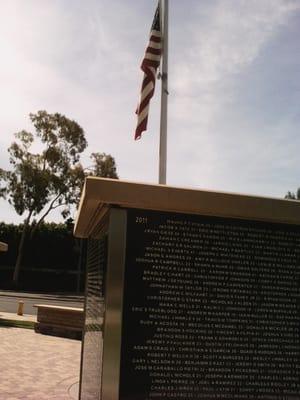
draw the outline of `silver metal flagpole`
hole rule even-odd
[[[168,100],[168,0],[160,0],[160,14],[161,18],[162,40],[162,60],[161,83],[161,103],[160,126],[160,134],[159,157],[159,184],[166,184],[167,162],[167,122]]]

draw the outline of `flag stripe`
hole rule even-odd
[[[141,99],[143,96],[143,91],[150,81],[151,83],[152,81],[153,87],[155,84],[155,68],[151,67],[147,67],[143,68],[144,73],[144,77],[142,85]]]
[[[148,48],[156,49],[160,51],[161,54],[161,44],[160,42],[150,41],[149,44]]]
[[[153,34],[153,31],[150,35],[149,42],[153,42],[158,44],[161,43],[161,36],[159,35]]]
[[[148,66],[148,65],[156,70],[157,69],[159,64],[158,63],[157,61],[153,60],[148,60],[145,67],[145,63],[142,63],[141,68],[145,73],[145,68],[149,67]]]
[[[153,94],[152,92],[154,91],[154,86],[152,82],[149,82],[149,83],[145,88],[141,97],[140,105],[139,107],[141,111],[147,104],[145,104],[146,101],[151,99],[151,98]]]
[[[141,64],[141,68],[144,73],[144,77],[143,78],[139,104],[137,108],[137,125],[135,133],[135,139],[139,139],[143,131],[147,129],[148,118],[150,101],[154,94],[157,68],[159,67],[161,58],[162,48],[161,32],[160,23],[159,7],[158,5],[154,18],[150,34],[149,42],[146,48],[145,54]]]
[[[149,102],[154,93],[154,86],[153,86],[151,87],[150,87],[148,92],[143,98],[140,104],[140,107],[139,114],[142,114],[144,109],[144,108],[148,107],[149,109]]]
[[[153,54],[161,55],[161,48],[156,47],[152,47],[150,44],[146,49],[146,55],[149,52]]]
[[[147,59],[152,56],[156,56],[155,58],[159,60],[157,61],[160,61],[161,53],[160,49],[147,48],[146,53],[146,55]]]
[[[146,55],[147,56],[147,60],[156,62],[158,64],[157,67],[159,66],[160,59],[160,55],[149,53],[151,52],[147,52]]]
[[[138,119],[140,122],[144,120],[147,117],[149,108],[149,100],[147,104],[141,113],[139,114]]]

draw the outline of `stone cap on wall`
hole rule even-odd
[[[106,215],[110,206],[118,206],[126,208],[133,208],[194,214],[246,219],[300,225],[300,202],[294,200],[278,199],[230,193],[225,193],[194,189],[181,188],[162,185],[129,182],[104,178],[88,177],[85,182],[75,223],[74,233],[76,237],[87,238]]]

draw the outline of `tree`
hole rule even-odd
[[[300,188],[298,188],[296,193],[295,193],[288,191],[289,192],[285,195],[285,199],[298,200],[300,200]]]
[[[0,196],[7,199],[19,215],[26,214],[20,241],[13,279],[16,284],[18,280],[26,235],[28,231],[34,232],[40,225],[51,211],[60,207],[63,218],[67,218],[70,214],[70,208],[79,201],[80,194],[84,179],[87,174],[97,175],[101,173],[111,177],[117,177],[114,159],[109,155],[93,153],[92,158],[94,163],[89,173],[85,171],[80,162],[81,153],[86,149],[87,145],[83,129],[75,122],[58,113],[50,114],[45,111],[39,111],[35,114],[30,114],[30,119],[35,129],[34,133],[23,130],[15,134],[17,140],[11,144],[8,150],[10,155],[10,163],[13,167],[9,172],[0,168]],[[41,150],[37,152],[33,152],[32,148]],[[32,224],[34,218],[39,218]]]
[[[118,179],[117,170],[114,158],[110,155],[105,153],[92,153],[90,158],[92,159],[93,163],[94,164],[90,167],[85,169],[86,172],[87,170],[87,175],[103,177],[115,179]]]
[[[30,226],[32,218],[39,215],[43,211],[38,224],[48,215],[50,211],[58,207],[65,207],[63,211],[64,216],[68,215],[69,206],[77,200],[78,183],[83,180],[83,171],[79,162],[81,153],[85,150],[87,143],[83,130],[77,123],[58,113],[49,114],[45,111],[40,111],[35,114],[30,114],[30,119],[35,129],[35,134],[23,130],[15,134],[17,141],[12,143],[8,150],[10,155],[11,171],[0,170],[0,178],[3,185],[0,194],[9,201],[19,215],[27,214],[24,223],[18,250],[18,254],[13,278],[14,282],[18,281],[25,239],[27,230]],[[42,148],[41,153],[35,153],[31,151],[37,141]]]

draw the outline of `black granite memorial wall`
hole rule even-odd
[[[102,335],[102,328],[104,313],[104,286],[107,257],[107,239],[105,235],[101,240],[95,239],[89,239],[88,243],[87,262],[87,275],[86,284],[85,307],[85,321],[81,362],[80,400],[91,400],[100,399],[101,393],[102,357],[103,340]]]
[[[123,233],[125,248],[112,245],[114,234],[110,236],[110,243],[106,240],[89,239],[85,329],[82,354],[80,399],[122,400],[237,399],[290,400],[300,399],[300,301],[300,226],[247,220],[129,209],[124,211],[127,215],[126,239]],[[102,340],[101,322],[104,315],[104,287],[106,267],[113,270],[108,281],[113,282],[116,271],[121,270],[122,282],[106,289],[114,294],[110,299],[111,305],[122,304],[119,314],[115,308],[105,310],[112,315]],[[119,249],[125,253],[125,264],[115,265],[117,259],[111,255]],[[102,376],[102,343],[106,352],[107,373]],[[114,299],[119,293],[122,300],[119,304]],[[109,338],[111,344],[105,347],[105,338]],[[121,348],[119,359],[114,355]],[[119,229],[114,225],[115,233]]]
[[[119,400],[182,399],[262,399],[267,400],[300,399],[300,337],[299,332],[300,226],[258,222],[242,220],[139,210],[127,210],[127,239],[124,281]]]

